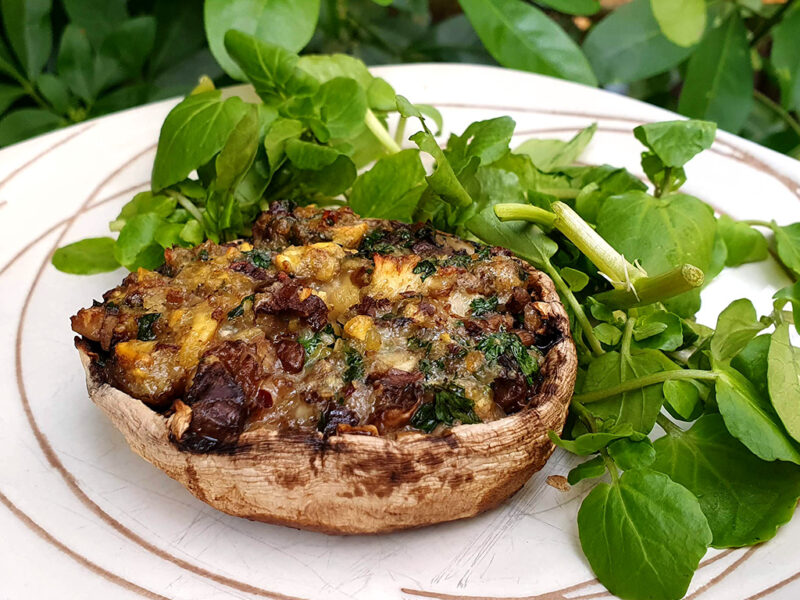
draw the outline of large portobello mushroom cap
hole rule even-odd
[[[108,302],[82,311],[73,321],[73,328],[84,337],[75,339],[86,374],[90,397],[118,428],[136,453],[181,483],[199,499],[228,514],[276,524],[336,534],[380,533],[469,517],[496,506],[520,489],[533,473],[541,469],[554,449],[547,430],[562,431],[575,380],[577,361],[567,316],[549,277],[518,260],[527,277],[527,289],[536,304],[550,340],[543,348],[537,381],[529,388],[525,404],[510,414],[487,422],[436,428],[431,434],[406,429],[397,435],[363,435],[374,427],[341,428],[337,435],[324,434],[315,427],[257,427],[240,430],[234,442],[210,448],[181,444],[191,413],[181,401],[168,408],[156,401],[145,402],[117,388],[124,387],[108,375],[108,360],[109,333],[101,325],[109,313]],[[296,208],[294,215],[274,208],[262,218],[255,234],[281,236],[277,246],[331,239],[323,230],[334,221],[320,226],[317,212]],[[372,232],[380,221],[359,221],[344,208],[336,226],[368,223]],[[186,375],[186,388],[197,375],[193,371]],[[299,210],[305,218],[303,227],[297,228]],[[286,228],[286,219],[293,220],[294,229]],[[436,232],[437,239],[452,237]],[[124,327],[115,319],[117,331]]]

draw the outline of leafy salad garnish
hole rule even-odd
[[[433,107],[414,105],[356,59],[342,55],[302,56],[235,30],[224,35],[227,54],[261,99],[257,104],[226,96],[205,80],[168,115],[161,131],[150,190],[134,196],[110,225],[120,236],[86,239],[57,250],[52,263],[62,271],[81,274],[161,265],[164,248],[247,237],[256,216],[274,200],[350,206],[361,216],[423,222],[475,242],[482,260],[489,244],[508,248],[552,277],[569,314],[579,357],[579,378],[563,437],[549,432],[555,444],[586,459],[569,473],[568,482],[594,481],[578,515],[581,545],[599,580],[622,599],[669,599],[682,598],[707,547],[739,547],[767,541],[789,520],[800,497],[800,351],[791,341],[800,313],[800,223],[782,226],[772,221],[740,221],[717,215],[707,203],[680,190],[686,180],[685,164],[714,142],[715,125],[693,120],[641,125],[633,133],[645,148],[640,159],[652,189],[624,169],[608,166],[571,166],[595,132],[592,125],[570,141],[531,140],[512,150],[513,120],[504,116],[471,123],[461,135],[451,134],[443,148],[436,138],[442,119]],[[701,290],[725,268],[766,260],[772,253],[794,282],[775,294],[771,313],[759,317],[749,299],[736,299],[720,314],[715,330],[696,322]],[[422,428],[471,419],[456,387],[438,389]],[[482,340],[487,355],[510,354],[529,375],[537,366],[515,335],[499,334]],[[363,377],[362,358],[355,350],[347,356],[348,379]],[[365,254],[385,243],[379,231],[362,242]],[[476,316],[492,311],[490,300],[470,306]],[[419,268],[422,276],[432,276],[440,265],[431,263]],[[386,128],[390,117],[398,119],[394,136]],[[667,434],[652,443],[656,425]],[[253,251],[254,265],[270,260]],[[154,322],[139,324],[145,338]],[[309,353],[318,341],[302,340]]]

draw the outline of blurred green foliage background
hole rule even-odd
[[[694,117],[717,121],[720,127],[787,154],[800,158],[800,5],[797,1],[721,0],[323,0],[0,0],[0,147],[55,129],[133,106],[187,93],[204,74],[220,86],[235,82],[236,68],[224,52],[221,39],[228,28],[242,29],[261,38],[304,53],[339,52],[353,55],[370,64],[422,62],[459,62],[497,64],[607,88]]]

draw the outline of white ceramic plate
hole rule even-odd
[[[175,101],[166,101],[79,125],[0,151],[0,399],[0,598],[168,598],[200,600],[207,598],[339,599],[508,597],[547,600],[602,598],[609,596],[596,582],[579,548],[575,517],[586,486],[563,493],[545,484],[548,474],[567,474],[574,458],[558,450],[544,469],[503,506],[470,520],[383,536],[339,538],[247,521],[216,512],[129,450],[122,437],[89,401],[67,317],[122,279],[122,272],[84,278],[61,274],[48,264],[53,248],[81,238],[107,234],[107,224],[134,192],[147,187],[160,124]],[[622,165],[639,174],[639,146],[630,131],[637,123],[675,118],[671,113],[613,94],[553,79],[494,68],[459,65],[418,65],[375,69],[407,97],[441,108],[448,130],[461,131],[470,121],[508,114],[517,120],[518,140],[534,135],[565,139],[595,120],[600,126],[582,161]],[[722,132],[713,148],[689,164],[687,190],[734,217],[800,222],[800,163]],[[800,519],[796,518],[764,547],[709,553],[695,577],[688,598],[717,599],[800,598]],[[775,263],[729,270],[705,292],[701,320],[712,325],[719,310],[735,297],[748,296],[762,312],[769,310],[772,291],[786,283]]]

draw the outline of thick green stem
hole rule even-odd
[[[759,220],[747,220],[742,222],[748,225],[766,228],[772,229],[772,224],[768,222]]]
[[[500,204],[495,206],[495,213],[499,220],[504,221],[521,220],[551,227],[557,222],[557,216],[553,213],[544,209],[529,204],[511,203],[506,204]]]
[[[659,413],[656,419],[656,421],[668,435],[679,435],[684,432],[669,419],[663,414]]]
[[[395,133],[394,138],[395,142],[399,145],[402,145],[404,138],[407,121],[407,117],[400,116]]]
[[[602,273],[609,277],[615,287],[629,288],[632,282],[647,275],[644,271],[630,263],[607,242],[571,208],[562,202],[555,202],[552,206],[552,213],[534,206],[521,204],[499,204],[494,207],[495,214],[502,220],[522,220],[555,227],[562,233],[586,255]]]
[[[613,460],[608,453],[607,449],[603,448],[599,451],[604,463],[611,476],[612,482],[616,484],[619,480],[619,472]]]
[[[637,279],[632,289],[616,289],[596,295],[596,300],[614,308],[627,308],[649,304],[667,299],[692,290],[702,286],[704,279],[704,272],[693,265],[685,264],[661,275]]]
[[[185,209],[197,220],[202,224],[203,222],[203,218],[199,209],[187,198],[181,194],[178,193],[171,190],[165,190],[165,193],[176,199],[178,203]]]
[[[581,305],[555,268],[549,262],[543,266],[545,271],[552,279],[561,297],[565,300],[572,310],[584,334],[584,336],[592,352],[596,356],[600,356],[605,353],[599,341],[594,334],[592,326],[587,317]]]
[[[614,386],[591,392],[575,395],[573,399],[584,404],[601,401],[618,395],[670,380],[688,380],[692,379],[709,380],[716,380],[719,376],[716,372],[712,371],[689,369],[680,369],[659,372],[626,381]]]
[[[554,225],[593,262],[598,269],[612,279],[612,285],[626,287],[632,282],[647,275],[644,271],[631,264],[604,239],[570,207],[562,202],[554,202],[551,208],[558,218]]]
[[[395,141],[383,125],[371,110],[367,108],[365,122],[368,128],[383,146],[391,153],[397,153],[401,151],[401,147]]]

